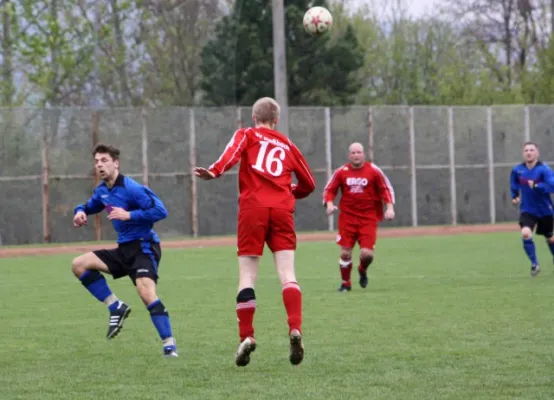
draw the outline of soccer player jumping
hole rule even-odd
[[[550,167],[539,160],[539,150],[537,144],[530,142],[526,142],[523,147],[523,156],[524,162],[513,167],[510,180],[512,202],[515,206],[520,205],[520,216],[519,221],[524,249],[531,263],[530,275],[534,277],[540,273],[540,268],[533,239],[533,232],[536,226],[536,234],[544,236],[551,252],[554,256],[554,240],[553,205],[550,195],[554,187],[554,175]]]
[[[207,169],[198,167],[194,169],[196,176],[206,180],[218,178],[240,161],[239,178],[239,206],[237,231],[239,274],[238,294],[236,300],[236,311],[239,327],[240,343],[235,356],[236,366],[246,366],[250,361],[250,354],[257,348],[254,336],[253,320],[256,307],[255,283],[257,279],[259,262],[266,242],[273,255],[278,275],[282,285],[282,297],[288,318],[290,347],[289,361],[294,365],[300,364],[304,356],[304,348],[302,338],[302,294],[295,275],[294,259],[296,246],[296,236],[294,224],[295,199],[305,198],[315,190],[315,180],[303,155],[291,140],[275,129],[280,113],[280,107],[274,99],[266,97],[256,101],[253,106],[252,117],[255,124],[255,128],[244,128],[236,131],[219,159]],[[292,173],[295,174],[298,184],[292,184]]]
[[[337,244],[341,247],[339,264],[342,281],[338,292],[351,291],[352,250],[357,242],[360,246],[360,262],[358,267],[360,287],[365,288],[368,283],[367,270],[374,258],[374,246],[376,242],[378,222],[383,219],[392,220],[395,216],[394,207],[395,199],[393,187],[383,171],[374,164],[365,160],[364,149],[360,143],[352,143],[349,148],[349,163],[343,165],[336,170],[325,187],[323,194],[323,199],[327,215],[331,215],[334,211],[339,210]],[[333,203],[339,189],[341,190],[341,197],[338,209]],[[383,213],[383,202],[387,207]]]
[[[118,248],[89,252],[74,259],[72,265],[72,271],[90,293],[97,299],[108,307],[110,314],[107,338],[111,339],[119,333],[125,321],[132,309],[113,294],[101,272],[111,274],[115,280],[128,275],[136,287],[139,295],[149,311],[153,323],[163,343],[163,354],[167,357],[177,357],[176,346],[167,310],[156,294],[156,288],[161,251],[159,238],[152,228],[154,223],[167,217],[167,212],[163,203],[150,189],[119,173],[119,159],[120,151],[114,147],[100,144],[96,146],[93,152],[96,170],[103,182],[99,184],[86,204],[79,205],[75,208],[73,223],[75,227],[87,226],[87,216],[98,213],[106,209],[117,235]]]

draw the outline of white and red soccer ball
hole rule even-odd
[[[328,31],[331,27],[333,23],[333,19],[331,14],[325,7],[316,6],[307,10],[304,16],[303,20],[303,24],[304,28],[309,34],[314,36],[323,34]]]

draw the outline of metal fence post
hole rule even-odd
[[[238,130],[242,128],[242,107],[238,107],[237,109],[236,118],[236,129]]]
[[[189,110],[189,164],[191,189],[190,190],[191,207],[190,211],[192,230],[192,237],[198,237],[198,207],[197,184],[197,180],[194,172],[194,168],[197,164],[196,157],[196,143],[195,120],[195,111],[192,106]]]
[[[409,107],[408,110],[409,139],[410,161],[411,181],[411,206],[412,226],[417,228],[418,224],[417,199],[417,181],[416,177],[415,142],[414,111],[413,107]]]
[[[92,115],[92,143],[93,149],[99,142],[99,129],[98,131],[99,123],[99,111],[94,111]],[[100,241],[102,237],[102,232],[101,228],[102,224],[100,214],[96,214],[94,220],[95,240]],[[99,182],[99,177],[93,164],[92,168],[93,184],[93,189],[97,186]]]
[[[368,155],[369,161],[374,162],[374,142],[373,115],[373,107],[370,106],[368,109]]]
[[[325,147],[326,169],[326,173],[327,181],[330,180],[333,173],[332,158],[332,153],[331,130],[331,115],[330,108],[326,107],[324,110],[325,128]],[[333,232],[334,228],[334,216],[329,214],[328,219],[328,230]]]
[[[457,225],[457,202],[456,179],[455,150],[455,146],[453,112],[453,108],[449,106],[448,111],[448,136],[449,158],[450,180],[451,209],[452,225]]]
[[[487,155],[488,161],[489,199],[490,223],[493,224],[496,222],[496,216],[495,193],[495,181],[494,162],[493,139],[492,109],[489,105],[487,108]]]
[[[524,109],[524,142],[527,142],[531,140],[530,133],[530,113],[529,106],[525,106]]]
[[[51,227],[50,205],[49,176],[50,169],[49,160],[49,147],[47,123],[51,122],[47,119],[45,120],[44,115],[48,113],[48,110],[43,110],[43,125],[41,137],[41,155],[42,171],[41,175],[42,183],[42,194],[43,236],[43,241],[48,244],[51,240]]]
[[[148,186],[149,182],[149,170],[148,147],[148,138],[147,115],[147,111],[145,107],[142,107],[141,111],[142,133],[141,142],[142,140],[142,178],[144,186]]]

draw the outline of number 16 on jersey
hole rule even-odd
[[[283,173],[283,161],[285,160],[286,156],[285,150],[283,148],[276,146],[272,148],[268,151],[268,147],[270,143],[267,141],[263,140],[259,142],[260,146],[257,157],[256,162],[252,167],[258,171],[264,173],[266,172],[273,176],[278,177]]]

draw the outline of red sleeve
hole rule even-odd
[[[333,202],[338,192],[338,190],[341,184],[341,179],[342,175],[341,172],[343,167],[339,167],[332,175],[324,189],[323,194],[323,200],[324,204],[330,201]]]
[[[246,148],[248,143],[247,129],[239,129],[234,134],[227,145],[224,151],[216,162],[213,163],[208,169],[217,177],[221,176],[222,174],[230,169],[240,161],[243,152]]]
[[[298,148],[294,144],[292,148],[295,156],[296,166],[294,172],[296,176],[298,183],[297,185],[293,186],[292,190],[293,196],[297,199],[305,198],[315,190],[315,179],[311,171],[305,158]]]
[[[395,197],[394,190],[391,183],[387,177],[381,169],[374,164],[371,165],[375,173],[376,179],[375,181],[376,187],[382,199],[386,203],[390,203],[395,204]]]

